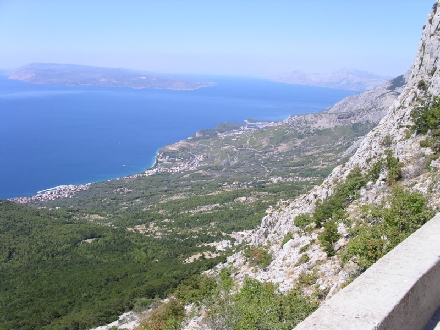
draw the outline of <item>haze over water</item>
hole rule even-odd
[[[203,78],[217,82],[217,86],[191,91],[152,90],[136,90],[124,88],[76,87],[53,85],[37,85],[10,80],[0,75],[0,199],[33,195],[38,191],[64,184],[78,184],[109,179],[140,172],[151,166],[160,147],[186,138],[201,129],[213,128],[224,121],[242,123],[247,118],[266,120],[283,120],[292,114],[309,113],[321,111],[345,97],[357,93],[352,91],[285,84],[255,79],[215,77]]]

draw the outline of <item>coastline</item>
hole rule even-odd
[[[180,162],[167,157],[162,158],[164,151],[180,143],[182,140],[164,146],[158,149],[154,158],[153,165],[141,172],[133,174],[109,179],[104,181],[138,178],[137,177],[154,175],[160,173],[177,173],[194,170],[198,168],[203,160],[203,155],[193,155],[193,158],[187,162]],[[60,198],[72,198],[77,192],[89,189],[91,185],[102,181],[96,181],[77,185],[72,184],[60,185],[38,191],[35,195],[10,198],[8,200],[22,204],[26,204],[32,202],[41,202],[54,200]],[[245,131],[261,129],[266,127],[279,125],[289,118],[282,121],[269,121],[254,123],[244,120],[245,124],[238,129],[232,129],[223,133],[217,133],[218,136],[223,136],[240,135]],[[200,130],[194,134],[186,138],[186,140],[192,140],[194,136],[198,136]],[[170,163],[174,166],[169,166]]]
[[[214,127],[216,124],[228,121],[250,126],[264,126],[265,118],[269,118],[276,121],[282,121],[297,113],[314,113],[325,109],[331,104],[340,98],[346,97],[340,90],[335,93],[325,94],[323,98],[316,98],[314,89],[307,88],[307,86],[301,86],[293,88],[283,85],[281,89],[278,85],[273,86],[273,83],[261,80],[249,79],[244,80],[242,79],[223,78],[216,88],[202,93],[200,95],[196,93],[187,99],[182,97],[180,93],[168,103],[163,103],[164,96],[169,94],[160,94],[151,96],[147,94],[135,99],[134,109],[143,115],[136,117],[137,122],[142,123],[150,118],[146,115],[150,112],[154,113],[155,109],[162,106],[167,109],[182,103],[186,107],[182,110],[190,110],[189,116],[184,116],[180,115],[181,111],[177,117],[178,121],[173,122],[173,129],[178,131],[180,126],[191,127],[183,134],[177,137],[170,133],[168,139],[158,139],[153,149],[146,143],[147,150],[142,149],[143,145],[140,138],[130,145],[131,141],[126,140],[129,149],[122,145],[116,144],[120,136],[111,136],[111,142],[100,143],[99,153],[102,150],[116,152],[120,152],[124,147],[124,152],[132,151],[131,148],[136,152],[143,154],[147,153],[149,160],[144,168],[142,159],[135,165],[137,167],[129,170],[126,166],[123,171],[119,169],[120,164],[131,164],[127,159],[131,156],[127,156],[117,164],[115,171],[112,167],[111,171],[105,171],[109,174],[102,175],[99,168],[86,172],[89,174],[82,178],[71,175],[63,177],[63,173],[74,173],[76,169],[67,162],[61,163],[55,168],[53,173],[41,173],[23,172],[28,170],[26,166],[21,166],[31,160],[30,156],[11,158],[10,164],[14,164],[14,166],[7,164],[5,170],[14,169],[13,176],[9,177],[3,182],[2,190],[4,190],[3,199],[25,202],[35,199],[39,200],[53,198],[57,195],[61,197],[71,197],[78,191],[86,189],[87,186],[94,183],[120,179],[124,177],[130,178],[134,175],[153,175],[156,171],[169,172],[177,172],[192,168],[191,164],[181,164],[181,166],[173,166],[178,162],[177,158],[172,165],[161,167],[162,163],[159,160],[159,150],[180,140],[184,141],[191,138],[198,139],[197,132],[204,135],[211,129],[203,129],[196,131],[202,127]],[[157,125],[139,128],[140,125],[135,126],[137,136],[141,137],[143,141],[154,141],[158,135],[154,131],[163,124],[163,119],[156,120],[156,117],[164,117],[155,115],[154,119]],[[77,136],[72,134],[78,146],[81,142],[85,145],[92,141],[94,149],[99,143],[94,140],[89,139],[97,135],[104,137],[106,141],[110,140],[110,133],[98,131],[99,134],[95,134],[95,131],[89,130],[86,135]],[[119,115],[121,113],[116,106],[111,109],[112,104],[106,104],[111,111],[92,113],[97,118],[101,118],[102,115],[110,116],[113,112]],[[301,99],[300,105],[297,105],[297,98],[291,96],[283,98],[286,95],[290,95],[289,91],[299,92],[304,93],[306,99]],[[16,147],[20,147],[19,143],[22,139],[17,133],[20,130],[14,130],[11,141],[11,146],[15,143]],[[29,87],[30,83],[22,90],[38,93],[48,91]],[[89,98],[78,101],[72,109],[74,111],[84,105]],[[250,94],[245,94],[237,93],[242,85],[250,88]],[[47,159],[47,164],[56,164],[57,158],[50,153]],[[124,98],[132,95],[130,91],[125,94],[117,94],[115,98],[118,102]],[[85,153],[84,157],[82,154],[76,155],[77,159],[91,157],[95,155]],[[31,111],[33,106],[29,106],[23,110],[23,114],[33,113]],[[238,102],[238,107],[230,106],[236,104],[237,95],[240,95],[239,100],[244,100],[246,103]],[[85,116],[82,112],[74,119],[84,120]],[[13,87],[21,91],[22,85],[12,83]],[[41,154],[52,152],[47,148],[42,148]],[[93,93],[91,100],[101,97],[100,91],[96,96]],[[52,130],[50,134],[63,134],[58,130]],[[15,120],[17,111],[13,111],[10,117]],[[49,185],[44,179],[46,176],[51,179]],[[26,99],[26,103],[33,104],[33,100]],[[236,108],[243,112],[237,116]],[[263,91],[268,91],[266,96],[261,96]],[[129,138],[129,134],[124,133],[123,138]],[[189,154],[185,159],[187,163],[191,155]],[[99,162],[105,162],[108,160],[102,158]],[[16,104],[11,102],[11,110]],[[53,112],[48,112],[44,114],[50,116]],[[222,115],[218,114],[227,112],[228,116]],[[5,89],[9,88],[8,83],[4,85]],[[157,103],[152,103],[150,108],[150,99]],[[115,127],[109,125],[109,129],[115,129]],[[207,111],[211,106],[213,106],[213,110]],[[44,164],[35,163],[41,166],[47,166]],[[213,114],[206,115],[207,112],[213,112]],[[23,173],[20,177],[15,173]],[[219,102],[218,97],[225,101]],[[243,118],[248,119],[243,124]],[[123,123],[132,125],[132,122]],[[30,132],[29,135],[35,134],[35,132]],[[254,110],[255,104],[259,106]],[[195,159],[196,162],[202,160],[200,159]],[[69,188],[62,187],[65,185],[69,186]],[[53,91],[58,92],[57,87]],[[29,188],[28,182],[32,183]],[[154,133],[143,133],[149,131]],[[52,88],[48,88],[50,93]],[[272,106],[274,101],[276,106]],[[46,127],[46,123],[41,126]],[[82,188],[73,188],[77,186]],[[2,82],[10,80],[6,79]],[[118,131],[114,131],[120,135]],[[136,145],[137,149],[133,149]]]

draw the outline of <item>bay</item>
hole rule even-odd
[[[37,191],[65,184],[79,184],[110,179],[141,172],[151,166],[160,147],[186,138],[201,129],[213,128],[222,122],[244,123],[244,119],[250,118],[262,120],[283,120],[290,115],[318,112],[346,97],[357,93],[352,91],[286,84],[257,79],[230,77],[197,77],[201,79],[217,82],[215,86],[188,91],[158,90],[151,89],[139,90],[124,88],[96,87],[78,87],[54,85],[38,85],[10,80],[0,75],[0,199],[34,195]]]

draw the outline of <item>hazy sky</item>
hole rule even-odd
[[[405,72],[412,64],[427,15],[432,9],[433,0],[202,0],[137,0],[0,0],[0,69],[11,69],[33,62],[67,63],[129,68],[168,73],[180,73],[267,76],[298,70],[323,73],[332,72],[344,67],[360,69],[388,76],[396,76]]]

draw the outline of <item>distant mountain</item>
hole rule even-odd
[[[19,80],[37,84],[58,84],[76,86],[98,86],[125,87],[139,89],[149,88],[158,89],[187,90],[191,90],[214,85],[210,82],[203,82],[186,79],[178,78],[168,75],[162,75],[149,72],[132,70],[117,68],[111,68],[66,64],[32,63],[6,73],[9,79]]]
[[[370,73],[366,71],[344,68],[344,69],[328,74],[306,73],[298,70],[287,74],[280,75],[272,78],[274,81],[294,84],[316,86],[349,90],[364,91],[372,89],[382,84],[391,79],[391,77],[382,76]]]

